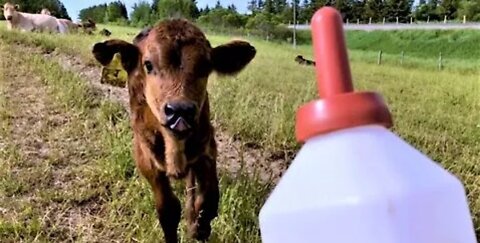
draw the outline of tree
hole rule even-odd
[[[79,14],[79,18],[83,21],[85,21],[88,19],[90,19],[98,23],[103,23],[105,20],[105,14],[107,10],[107,4],[99,4],[101,5],[96,5],[80,10]]]
[[[437,6],[437,2],[436,0],[427,2],[426,0],[421,0],[417,6],[415,8],[413,15],[415,19],[423,21],[432,20],[437,20],[439,19],[438,15]]]
[[[189,6],[190,8],[190,14],[191,18],[196,19],[200,16],[200,11],[198,7],[197,6],[197,1],[195,0],[190,0]]]
[[[252,14],[256,13],[259,9],[257,3],[257,1],[255,0],[250,0],[247,5],[247,8]]]
[[[104,15],[105,22],[114,22],[128,19],[128,14],[126,8],[126,6],[120,1],[117,1],[109,3],[106,9],[105,16]]]
[[[404,22],[408,21],[410,16],[411,16],[411,11],[413,3],[413,0],[387,0],[386,3],[386,16],[389,21],[394,21],[398,16],[399,20],[399,21]]]
[[[274,10],[276,14],[280,14],[284,12],[284,11],[287,7],[288,5],[286,0],[273,0],[273,4]]]
[[[209,6],[207,4],[206,7],[204,9],[200,9],[199,14],[199,16],[205,15],[209,13],[211,10]]]
[[[303,0],[302,4],[299,4],[300,0],[296,0],[296,13],[298,21],[305,22],[311,18],[313,14],[313,10],[312,12],[310,7],[311,5],[311,1],[309,0]]]
[[[348,17],[349,19],[353,16],[351,16],[352,2],[351,0],[337,0],[328,3],[326,4],[330,4],[336,8],[341,14],[343,19],[346,20]]]
[[[385,16],[388,20],[388,16],[386,16],[388,13],[387,5],[385,1],[383,0],[367,0],[366,4],[365,5],[365,17],[368,18],[372,18],[372,21],[378,21],[382,20]]]
[[[247,24],[246,22],[246,27],[249,29],[254,29],[262,31],[263,33],[267,33],[267,35],[271,32],[272,32],[275,27],[275,26],[279,24],[275,19],[273,14],[265,12],[263,12],[258,14],[251,18],[249,18]]]
[[[265,4],[264,0],[258,0],[257,3],[257,7],[259,10],[263,10]]]
[[[366,1],[360,0],[353,0],[352,3],[350,14],[347,18],[348,19],[351,21],[353,20],[360,19],[366,19],[365,12]]]
[[[441,16],[442,17],[446,15],[447,17],[447,18],[451,19],[456,17],[457,10],[460,4],[460,1],[458,0],[442,0],[439,7],[439,12]]]
[[[160,18],[167,18],[182,17],[190,19],[196,18],[199,14],[199,11],[196,5],[196,1],[188,0],[157,0],[155,6],[157,7],[156,10]]]
[[[228,4],[227,9],[232,11],[234,12],[237,12],[236,6],[233,4],[229,5]]]
[[[247,16],[242,15],[237,12],[234,6],[230,5],[229,7],[225,8],[222,7],[213,9],[208,13],[199,17],[198,22],[204,24],[217,27],[221,26],[225,28],[240,28],[245,26],[247,18]]]
[[[470,21],[480,21],[480,2],[476,0],[464,0],[460,2],[459,7],[457,12],[458,18],[462,18],[463,20],[463,16],[467,16],[465,17]]]
[[[152,11],[152,6],[147,2],[142,0],[139,3],[135,3],[133,7],[133,11],[131,12],[130,19],[133,25],[140,27],[143,27],[147,25],[151,25],[154,24],[155,18],[155,14],[153,10]]]
[[[275,10],[273,0],[265,0],[265,3],[263,8],[263,12],[271,14],[275,14]]]
[[[215,5],[214,9],[223,9],[223,7],[220,2],[221,1],[217,0],[216,4]]]

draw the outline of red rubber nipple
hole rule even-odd
[[[383,99],[380,95],[373,92],[354,92],[345,41],[343,27],[343,22],[339,12],[332,7],[323,7],[314,14],[311,21],[316,75],[319,95],[322,99],[310,102],[302,106],[297,110],[296,119],[296,137],[299,142],[303,142],[316,135],[342,129],[363,125],[376,124],[388,127],[392,127],[392,120],[391,115]]]

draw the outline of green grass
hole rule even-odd
[[[475,43],[478,34],[472,31],[439,31],[438,37],[431,33],[409,31],[405,32],[373,33],[348,32],[348,39],[352,72],[356,89],[376,91],[384,96],[393,115],[395,124],[394,131],[460,178],[466,186],[470,204],[478,235],[480,231],[480,147],[478,141],[480,134],[480,83]],[[246,142],[253,142],[271,150],[295,150],[300,147],[294,138],[294,123],[295,111],[301,104],[316,98],[315,76],[313,68],[300,66],[292,60],[298,53],[311,58],[311,46],[303,45],[296,50],[285,44],[271,43],[256,39],[250,39],[258,51],[256,57],[246,70],[235,77],[222,78],[212,75],[209,85],[214,119],[233,136],[237,136]],[[49,48],[56,47],[61,51],[80,56],[87,62],[94,63],[89,51],[92,45],[103,38],[96,36],[54,36],[32,34],[8,33],[0,29],[0,38],[10,43],[17,42]],[[113,32],[112,38],[133,39],[126,33],[137,33],[137,29],[108,26]],[[440,51],[444,52],[446,68],[442,71],[436,70],[436,58]],[[233,36],[208,35],[214,45],[230,40]],[[376,53],[380,48],[386,53],[384,66],[376,66]],[[404,66],[399,66],[400,49],[406,50],[406,62]],[[406,43],[402,48],[396,47],[402,38]],[[455,50],[460,44],[464,44],[465,49]],[[442,41],[451,38],[450,42]]]
[[[480,53],[478,46],[480,39],[480,34],[475,30],[404,30],[400,31],[396,30],[394,31],[373,31],[369,32],[361,31],[347,31],[346,35],[349,48],[353,50],[372,51],[376,51],[381,50],[387,53],[394,54],[399,54],[403,51],[410,56],[426,58],[438,57],[440,51],[450,58],[457,59],[464,59],[477,60]]]
[[[60,241],[71,240],[83,242],[95,241],[154,242],[163,237],[154,210],[152,197],[148,184],[137,175],[131,153],[131,131],[127,112],[117,104],[102,98],[98,92],[73,73],[64,71],[60,65],[41,56],[6,43],[0,39],[0,55],[9,57],[9,62],[0,64],[0,93],[11,95],[0,96],[0,136],[6,139],[6,149],[0,149],[0,204],[0,208],[12,213],[12,217],[0,217],[0,242]],[[235,179],[221,172],[220,181],[221,192],[220,215],[213,223],[212,242],[260,242],[257,222],[257,214],[270,188],[254,179],[241,174]],[[51,146],[46,159],[31,156],[20,141],[38,140]],[[42,127],[35,129],[18,129],[16,124],[25,124],[24,118]],[[17,93],[25,87],[32,87],[37,91],[25,101],[25,93]],[[182,200],[184,191],[181,183],[176,183],[176,189]],[[181,242],[190,242],[185,236],[185,226],[181,225]],[[45,123],[35,123],[36,116],[40,120],[49,121]],[[61,124],[56,124],[57,115],[61,115]],[[35,107],[45,107],[40,113]],[[28,165],[37,159],[39,164]],[[35,114],[33,120],[28,114]],[[37,101],[31,106],[29,101]],[[17,71],[23,75],[17,76]]]

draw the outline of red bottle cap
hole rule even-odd
[[[334,7],[323,7],[316,12],[311,21],[316,73],[317,83],[319,94],[322,99],[310,102],[302,106],[297,110],[296,119],[296,137],[299,142],[303,142],[316,135],[342,129],[363,125],[376,124],[388,127],[392,127],[392,119],[389,111],[382,97],[378,94],[371,92],[354,92],[352,83],[350,70],[343,29],[343,22],[339,13]]]

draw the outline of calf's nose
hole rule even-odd
[[[185,132],[189,130],[192,126],[194,121],[197,109],[194,103],[188,102],[170,102],[165,105],[164,110],[167,120],[167,125],[172,131],[177,132]]]
[[[6,20],[11,21],[13,18],[13,16],[6,16]]]

